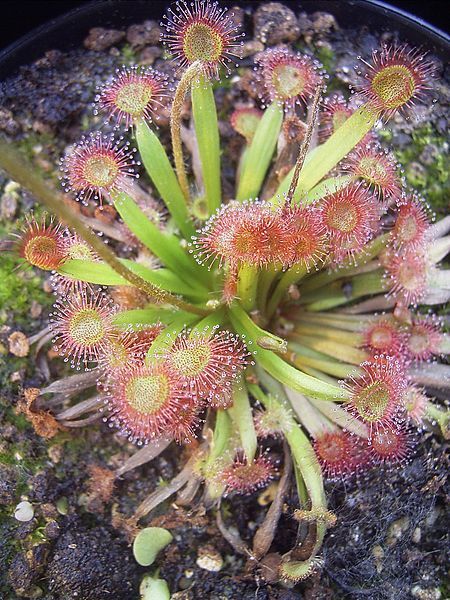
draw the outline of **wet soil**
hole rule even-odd
[[[82,429],[62,431],[48,441],[37,435],[19,408],[24,388],[41,387],[61,374],[66,367],[50,353],[36,363],[33,351],[25,347],[15,353],[9,337],[18,330],[30,336],[44,327],[51,299],[48,282],[33,271],[12,273],[20,285],[6,293],[0,311],[0,432],[0,599],[41,598],[48,600],[137,600],[140,579],[147,570],[135,564],[121,516],[130,516],[137,504],[163,481],[168,481],[178,472],[182,450],[170,448],[150,464],[129,473],[116,482],[110,497],[98,495],[92,483],[93,466],[112,471],[133,453],[133,447],[101,423]],[[266,582],[263,568],[235,552],[218,531],[214,515],[195,505],[190,511],[168,502],[151,522],[170,528],[175,540],[158,558],[160,573],[177,599],[310,600],[351,598],[440,600],[450,596],[445,580],[448,522],[444,508],[448,495],[445,447],[437,434],[421,432],[413,461],[400,470],[373,470],[356,482],[327,484],[331,509],[337,513],[338,524],[328,535],[323,546],[323,567],[307,581],[291,588]],[[159,25],[148,20],[122,31],[94,30],[86,34],[84,47],[67,54],[54,49],[35,63],[21,68],[15,78],[0,84],[0,130],[18,143],[49,177],[56,178],[55,166],[68,144],[77,140],[83,131],[102,126],[91,110],[96,86],[119,66],[138,61],[172,73],[173,69],[158,45]],[[354,56],[367,54],[382,41],[390,41],[396,34],[380,34],[365,28],[348,31],[331,14],[298,12],[277,3],[267,3],[255,12],[236,10],[236,21],[246,30],[240,83],[217,90],[221,131],[225,148],[223,166],[225,195],[231,197],[236,158],[241,142],[226,120],[236,102],[255,98],[251,71],[255,55],[268,46],[283,43],[317,55],[330,73],[330,90],[345,88],[353,79]],[[447,124],[449,96],[445,73],[436,88],[436,105],[419,107],[414,123],[398,118],[384,137],[400,154],[421,144],[410,176],[422,191],[430,191],[437,212],[446,213],[445,182],[434,188]],[[243,539],[250,540],[265,513],[263,494],[227,499],[222,508],[228,524],[234,523]],[[34,199],[1,176],[0,231],[3,236],[14,230],[34,205]],[[294,496],[287,501],[271,553],[284,552],[294,543],[296,534],[290,515],[298,500]],[[21,499],[30,501],[35,516],[25,523],[14,518],[15,507]],[[168,127],[164,119],[160,123],[161,138],[168,139]],[[89,216],[95,215],[94,206],[84,209]],[[14,259],[9,259],[5,269],[14,269]],[[13,286],[11,275],[5,278],[6,285]],[[121,242],[110,241],[121,252]],[[207,554],[210,561],[198,560]]]

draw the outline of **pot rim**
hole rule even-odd
[[[126,4],[129,9],[131,2],[137,7],[148,7],[148,2],[144,0],[92,0],[86,4],[75,8],[33,29],[0,51],[0,81],[12,75],[14,70],[35,60],[33,56],[35,43],[41,37],[48,37],[80,20],[85,21],[106,10],[111,14],[115,7]],[[416,32],[425,33],[432,43],[445,47],[446,52],[450,47],[450,35],[419,17],[381,0],[341,0],[334,5],[348,8],[359,4],[365,6],[379,16],[385,15],[394,15],[400,24]],[[300,7],[310,14],[313,7],[317,10],[326,9],[328,4],[330,14],[337,13],[340,8],[334,10],[331,2],[323,2],[315,0],[303,0]],[[163,0],[152,0],[152,10],[160,16],[167,7],[167,2]],[[222,3],[226,6],[238,5],[247,6],[256,4],[247,0],[226,0]],[[124,14],[126,22],[133,11],[127,10]],[[92,27],[101,26],[93,20]],[[23,60],[27,54],[32,57],[28,60]],[[436,52],[442,54],[442,49],[437,48]],[[288,0],[287,5],[292,4],[292,0]],[[70,45],[62,49],[66,50],[70,49]],[[112,26],[106,21],[105,26]],[[40,56],[47,50],[43,49]],[[8,61],[14,64],[8,66]],[[67,46],[67,41],[62,45]],[[147,17],[152,18],[151,13]],[[80,46],[79,42],[75,47]],[[395,25],[391,28],[395,30]],[[132,19],[129,24],[133,23]]]
[[[382,0],[358,0],[361,2],[391,12],[404,19],[409,23],[418,24],[422,28],[429,31],[439,38],[446,44],[450,44],[450,35],[443,30],[437,27],[425,20],[403,9],[385,2]]]

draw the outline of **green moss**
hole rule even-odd
[[[29,323],[30,318],[29,313],[31,301],[34,300],[46,307],[51,305],[51,296],[42,289],[42,276],[38,275],[33,269],[17,270],[20,262],[16,257],[10,256],[2,256],[0,267],[0,281],[2,281],[0,288],[0,324],[6,323],[9,319],[9,313],[14,313],[14,323],[15,327],[20,327]]]
[[[220,89],[231,89],[232,85],[232,79],[229,75],[227,71],[223,66],[219,66],[219,80],[213,80],[213,90]]]
[[[121,52],[121,54],[124,65],[128,66],[137,64],[139,62],[138,59],[137,55],[133,48],[128,44],[126,44],[122,47]]]
[[[8,422],[9,423],[15,426],[15,427],[19,432],[23,432],[30,428],[30,424],[24,415],[16,412],[12,406],[8,405],[4,408],[3,407],[5,417]]]
[[[413,131],[412,136],[413,143],[402,149],[394,149],[394,154],[404,168],[407,184],[421,193],[431,206],[439,218],[448,215],[448,200],[450,193],[450,163],[448,155],[446,138],[435,131],[432,125],[429,123]],[[384,130],[383,135],[385,140],[387,135]],[[424,155],[427,155],[427,159],[424,163]]]
[[[10,453],[2,452],[0,452],[0,464],[7,466],[15,466],[17,461],[16,460],[13,455],[12,450]]]
[[[393,134],[391,130],[389,129],[382,129],[377,132],[379,137],[381,141],[387,144],[391,142],[393,138]]]
[[[327,73],[331,75],[333,74],[335,70],[336,58],[333,49],[327,46],[321,46],[314,46],[314,55],[322,64]]]
[[[17,500],[22,495],[29,491],[29,485],[30,477],[42,469],[45,461],[48,457],[45,455],[40,456],[34,453],[34,447],[32,452],[29,444],[25,442],[22,442],[11,445],[7,452],[0,452],[0,464],[9,467],[13,467],[17,477],[16,490],[16,494]]]

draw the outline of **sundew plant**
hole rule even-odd
[[[0,166],[54,214],[39,221],[31,216],[15,243],[18,254],[32,266],[51,272],[56,299],[49,326],[35,341],[50,342],[77,372],[42,390],[38,406],[69,428],[96,420],[100,411],[105,422],[139,448],[118,474],[151,460],[172,443],[185,446],[182,469],[175,479],[148,496],[132,517],[135,525],[171,495],[181,493],[184,503],[200,498],[208,509],[215,510],[227,541],[242,549],[246,544],[226,529],[220,513],[221,499],[230,494],[249,494],[279,479],[272,506],[246,554],[257,562],[270,550],[285,497],[296,486],[299,508],[290,516],[299,523],[302,540],[277,563],[279,581],[297,581],[307,577],[318,564],[324,535],[337,519],[327,508],[324,478],[342,481],[373,468],[401,468],[419,442],[418,429],[439,426],[446,436],[449,416],[427,393],[424,385],[438,385],[446,372],[438,357],[449,352],[450,340],[430,308],[449,301],[450,273],[438,265],[450,249],[450,217],[436,223],[424,199],[405,185],[399,164],[378,143],[376,130],[399,110],[413,118],[415,101],[433,100],[434,63],[419,51],[403,45],[384,46],[358,61],[359,85],[348,100],[337,93],[326,96],[327,78],[318,60],[280,46],[258,54],[254,79],[263,91],[258,105],[240,106],[228,117],[232,127],[245,138],[232,197],[225,197],[221,183],[221,141],[214,93],[228,72],[231,86],[242,40],[230,13],[209,1],[178,2],[165,16],[163,42],[177,67],[177,80],[140,65],[120,70],[99,89],[94,109],[111,127],[88,134],[61,161],[61,179],[67,193],[83,203],[96,201],[106,219],[114,206],[128,235],[140,245],[138,258],[121,258],[90,229],[56,188],[43,179],[6,142],[0,142]],[[165,210],[160,215],[146,201],[146,193],[136,175],[141,164]],[[159,140],[158,119],[169,110],[171,146]],[[188,115],[193,125],[188,145],[183,121]],[[59,393],[59,404],[47,398]]]

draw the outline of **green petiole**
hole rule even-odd
[[[313,156],[306,160],[299,178],[293,200],[298,202],[332,170],[364,137],[372,128],[379,117],[379,112],[366,103],[353,113],[324,144],[315,148]],[[280,195],[288,190],[293,175],[293,171],[282,181],[276,195]]]
[[[233,404],[228,410],[235,427],[239,432],[240,437],[243,449],[248,462],[252,462],[255,458],[257,447],[257,438],[254,426],[253,415],[244,381],[241,376],[235,383],[233,387]]]
[[[259,193],[276,147],[283,119],[283,109],[278,103],[274,102],[267,109],[258,125],[251,143],[246,153],[246,157],[243,163],[236,196],[236,199],[241,201],[255,199]]]
[[[250,311],[255,307],[256,302],[258,279],[258,268],[248,264],[242,264],[238,271],[237,286],[237,296],[245,310]]]
[[[206,464],[211,465],[227,451],[230,438],[232,434],[231,427],[232,423],[230,418],[229,411],[219,409],[216,413],[216,419],[211,450]]]
[[[298,334],[299,338],[303,335],[316,337],[341,343],[344,343],[349,346],[360,346],[363,341],[363,337],[357,333],[334,328],[331,324],[327,327],[320,326],[316,323],[312,324],[306,322],[296,326],[293,333]]]
[[[273,377],[282,383],[310,396],[327,400],[331,400],[342,399],[345,395],[345,391],[337,386],[327,384],[301,372],[294,368],[273,352],[262,348],[258,348],[257,353],[258,363]],[[231,320],[236,331],[256,346],[261,335],[261,329],[253,323],[243,310],[234,305],[229,312]]]
[[[186,239],[189,239],[195,232],[180,185],[163,146],[154,132],[148,126],[145,122],[141,120],[136,124],[136,140],[138,148],[142,161],[147,172],[168,209],[178,228],[182,233]]]
[[[292,334],[289,338],[313,350],[324,354],[353,365],[359,365],[368,358],[367,353],[350,345],[334,340],[311,335]]]
[[[194,80],[191,87],[192,109],[197,142],[200,156],[205,193],[209,216],[215,212],[221,205],[220,139],[214,95],[211,82],[201,74],[198,81]]]
[[[195,287],[186,284],[175,274],[171,270],[163,268],[157,269],[150,269],[134,261],[126,259],[119,259],[121,263],[134,273],[144,280],[165,290],[174,293],[183,295],[199,302],[205,302],[207,299],[208,290],[200,284]],[[68,260],[58,269],[58,273],[82,281],[99,285],[112,286],[130,285],[132,284],[119,274],[106,263],[94,261],[80,260]]]
[[[373,272],[356,276],[347,280],[339,280],[331,284],[324,289],[302,295],[299,301],[300,304],[306,304],[307,311],[320,311],[330,309],[350,302],[358,298],[383,292],[387,290],[387,283],[383,279],[383,270]]]

